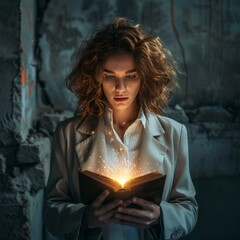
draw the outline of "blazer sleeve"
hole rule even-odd
[[[164,229],[163,236],[164,234],[164,239],[178,239],[183,236],[187,235],[194,227],[197,221],[197,217],[198,207],[197,203],[195,199],[195,190],[191,179],[189,167],[188,150],[188,144],[187,131],[185,126],[181,124],[181,128],[176,157],[173,184],[171,190],[169,199],[166,201],[162,201],[160,205],[162,212],[163,229]]]
[[[50,173],[47,186],[45,192],[45,196],[43,210],[43,219],[46,227],[51,234],[55,236],[61,237],[72,236],[71,239],[76,239],[82,226],[84,221],[82,223],[83,216],[86,209],[86,206],[78,202],[74,202],[69,191],[68,182],[70,171],[67,167],[66,140],[64,136],[61,124],[59,124],[53,137],[52,142],[51,162],[50,167]]]

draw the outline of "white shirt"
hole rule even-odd
[[[131,178],[139,174],[136,169],[137,162],[139,158],[139,152],[141,141],[142,130],[146,123],[146,118],[142,111],[140,111],[138,118],[128,127],[125,133],[122,141],[114,129],[113,124],[113,113],[111,109],[107,108],[104,118],[105,139],[106,141],[107,158],[105,161],[105,166],[107,169],[108,177],[117,178],[121,179],[126,177]],[[109,240],[140,240],[140,230],[137,228],[125,225],[111,224],[107,224],[103,229],[103,235],[104,239]]]

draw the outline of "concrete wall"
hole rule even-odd
[[[1,1],[0,4],[0,42],[1,46],[0,51],[0,63],[1,81],[0,96],[1,100],[0,123],[0,144],[11,144],[15,142],[17,137],[19,140],[20,134],[20,130],[15,126],[19,124],[15,120],[20,113],[20,102],[18,93],[20,90],[21,79],[20,78],[20,57],[19,53],[20,41],[20,5],[19,1],[12,1],[8,3]]]
[[[23,0],[21,1],[0,1],[0,100],[1,104],[0,119],[0,239],[8,240],[29,239],[37,240],[52,239],[50,235],[43,230],[41,212],[44,187],[46,183],[49,170],[50,140],[58,121],[72,116],[75,105],[74,97],[64,88],[64,78],[69,69],[70,58],[82,40],[89,36],[95,27],[107,22],[115,16],[126,16],[152,29],[172,52],[178,61],[182,70],[189,74],[180,76],[181,90],[174,96],[166,115],[186,124],[188,130],[191,173],[194,179],[199,205],[199,221],[194,231],[186,239],[205,240],[220,239],[236,239],[238,235],[238,220],[240,213],[239,201],[240,153],[240,73],[239,69],[240,57],[239,0],[219,1],[196,1],[120,0],[68,0],[45,0],[39,1]]]
[[[36,67],[34,64],[35,40],[35,21],[36,15],[35,10],[35,1],[24,0],[22,1],[12,1],[9,3],[2,1],[0,3],[1,18],[0,25],[0,30],[1,36],[0,41],[1,47],[0,51],[1,83],[0,97],[2,98],[0,117],[0,143],[4,145],[11,143],[18,142],[27,137],[29,129],[35,116],[36,106],[35,88],[36,84]]]
[[[46,184],[46,178],[48,173],[48,169],[50,148],[50,139],[33,133],[33,120],[36,119],[36,64],[35,60],[36,42],[35,36],[36,24],[36,1],[28,0],[20,1],[0,1],[0,100],[1,104],[0,119],[0,240],[20,240],[31,239],[42,240],[43,236],[41,211],[43,195],[43,189]]]
[[[77,1],[51,0],[44,14],[41,27],[40,44],[41,54],[43,61],[41,67],[39,78],[44,82],[46,91],[52,105],[58,110],[74,109],[74,104],[70,94],[65,90],[63,81],[69,66],[69,59],[78,46],[80,41],[86,38],[96,27],[116,16],[125,16],[152,29],[163,41],[176,57],[183,71],[188,72],[188,76],[180,75],[182,91],[176,94],[173,104],[179,104],[194,108],[205,105],[221,105],[227,108],[240,109],[239,95],[240,87],[238,66],[240,62],[239,19],[239,13],[236,9],[240,8],[240,4],[238,0],[220,1],[189,1],[183,0],[171,5],[171,1],[145,0],[136,1],[122,0],[86,1],[88,0]]]
[[[36,115],[36,82],[37,62],[35,54],[36,50],[36,0],[22,0],[20,5],[21,17],[21,23],[20,27],[21,31],[20,40],[21,46],[20,44],[21,56],[20,54],[21,60],[21,82],[22,86],[21,95],[21,105],[22,103],[21,111],[22,115],[21,120],[21,135],[23,139],[26,139],[29,129],[32,125],[32,122]]]

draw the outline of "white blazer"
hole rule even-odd
[[[52,148],[50,173],[46,190],[43,213],[45,225],[52,234],[58,236],[63,236],[67,239],[101,239],[101,229],[94,229],[88,232],[84,231],[85,226],[84,213],[86,206],[81,203],[80,188],[78,178],[78,172],[84,165],[84,168],[91,166],[97,167],[99,156],[106,158],[106,147],[102,140],[104,136],[102,132],[98,131],[98,127],[102,120],[101,118],[91,117],[84,119],[78,116],[59,123],[52,141]],[[148,113],[146,125],[143,131],[140,155],[139,168],[148,170],[150,165],[153,170],[158,170],[162,173],[167,175],[161,204],[161,224],[151,226],[145,229],[144,239],[177,239],[188,234],[196,226],[198,207],[195,198],[195,190],[191,178],[189,170],[187,130],[185,126],[169,118]]]

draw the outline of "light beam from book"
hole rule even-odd
[[[108,167],[105,172],[105,173],[101,174],[107,176],[112,179],[116,181],[120,184],[121,184],[122,188],[124,188],[125,183],[131,179],[137,176],[138,175],[140,175],[136,168],[134,170],[134,168],[131,164],[127,166],[126,167],[123,163],[122,165],[118,164],[119,165],[114,168],[110,168]]]
[[[132,178],[131,173],[129,170],[130,169],[120,169],[118,174],[116,174],[114,175],[116,176],[111,178],[113,179],[119,183],[121,184],[122,188],[124,188],[125,183],[130,179]]]
[[[137,165],[135,159],[132,159],[132,161],[127,161],[129,160],[121,158],[117,161],[109,161],[106,165],[106,160],[100,161],[99,162],[99,168],[95,171],[97,174],[106,176],[116,181],[121,184],[122,187],[124,188],[125,183],[129,180],[139,176],[143,175],[156,171],[154,168],[152,168],[149,162],[147,162],[148,166],[148,170],[143,170],[137,167]],[[92,167],[87,169],[83,169],[86,170],[92,171]]]
[[[109,178],[109,177],[85,170],[86,171],[79,171],[80,194],[82,203],[87,205],[92,203],[101,192],[107,189],[110,193],[105,201],[105,202],[109,202],[118,199],[126,200],[133,197],[137,197],[142,198],[146,200],[151,201],[157,204],[160,204],[164,187],[166,175],[163,175],[159,172],[154,172],[128,180],[125,184],[124,188],[122,188],[122,185],[117,182],[113,179]]]

